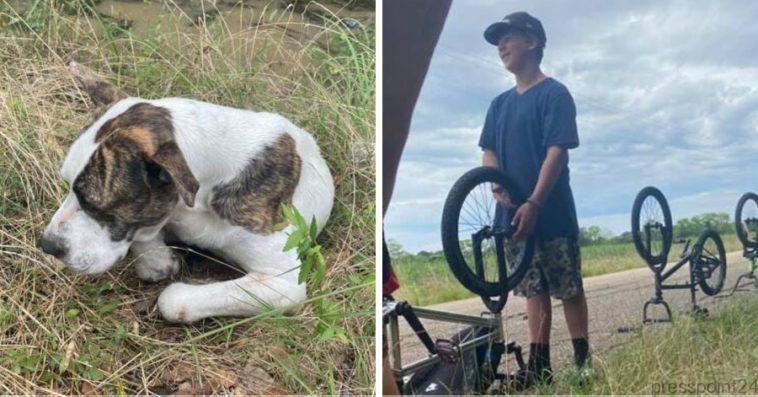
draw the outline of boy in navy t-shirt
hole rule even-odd
[[[540,21],[525,12],[516,12],[489,26],[484,34],[486,41],[497,46],[499,56],[507,70],[514,74],[517,85],[493,99],[488,111],[479,144],[483,151],[483,165],[499,168],[507,173],[521,191],[530,194],[527,202],[516,208],[500,188],[496,187],[492,191],[500,205],[508,209],[508,220],[516,227],[515,240],[521,240],[534,233],[538,243],[533,260],[523,280],[516,289],[515,294],[526,298],[530,347],[528,369],[517,376],[517,386],[527,387],[537,381],[552,381],[549,340],[552,314],[550,296],[562,300],[567,324],[573,342],[576,367],[584,372],[588,354],[587,308],[580,272],[580,256],[577,242],[578,228],[572,192],[569,183],[568,150],[578,146],[575,105],[567,88],[557,81],[544,75],[540,68],[546,37]],[[505,248],[509,255],[516,249],[516,245]]]

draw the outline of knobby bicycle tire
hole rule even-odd
[[[441,227],[443,249],[446,260],[456,278],[468,289],[478,295],[490,297],[500,296],[505,292],[513,290],[523,278],[530,263],[534,252],[534,236],[527,238],[521,261],[513,267],[511,272],[506,281],[500,280],[492,282],[479,277],[472,271],[473,265],[467,262],[461,250],[459,238],[459,221],[463,205],[469,194],[478,186],[484,183],[495,183],[508,192],[513,202],[517,205],[526,201],[509,178],[500,170],[490,167],[478,167],[467,172],[456,181],[449,193],[443,208]]]
[[[726,277],[727,270],[725,248],[722,240],[717,232],[713,230],[705,230],[699,237],[694,249],[692,260],[695,265],[695,270],[698,276],[698,283],[702,291],[706,294],[712,296],[718,294],[723,287]],[[715,281],[712,272],[708,278],[703,276],[705,273],[703,256],[717,255],[719,257],[711,259],[717,259],[719,263],[717,264],[718,276]],[[718,253],[708,252],[703,252],[706,244],[709,239],[714,240]]]
[[[750,200],[754,201],[758,206],[758,194],[747,192],[739,200],[735,212],[735,228],[738,238],[745,248],[758,248],[758,238],[755,240],[751,240],[748,231],[743,228],[743,212],[745,204]]]
[[[668,255],[673,239],[673,231],[671,213],[666,198],[660,190],[651,186],[642,189],[635,198],[632,210],[632,235],[635,247],[638,253],[646,262],[653,272],[662,272],[666,265]],[[655,255],[647,250],[644,243],[640,228],[640,213],[645,200],[649,197],[654,198],[658,203],[663,211],[664,223],[664,232],[662,238],[662,246],[661,253]]]

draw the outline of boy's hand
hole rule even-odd
[[[496,200],[503,208],[508,209],[512,209],[517,207],[511,200],[508,192],[503,189],[497,185],[493,185],[492,190],[493,196]]]
[[[532,234],[536,225],[537,217],[537,208],[533,203],[527,202],[518,208],[514,216],[511,224],[516,227],[516,232],[514,233],[512,238],[516,241],[520,241],[525,239]]]

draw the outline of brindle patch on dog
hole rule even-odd
[[[157,144],[173,141],[173,126],[170,113],[167,109],[156,106],[146,103],[137,103],[121,114],[105,123],[98,131],[95,137],[95,142],[100,142],[111,136],[117,135],[121,135],[126,138],[130,138],[142,144],[151,144],[154,140]],[[145,148],[150,150],[151,146]]]
[[[295,188],[299,180],[301,168],[301,160],[296,151],[294,139],[289,135],[284,133],[272,145],[267,147],[251,161],[241,174],[228,183],[214,187],[214,194],[211,205],[217,214],[232,223],[243,227],[255,233],[262,234],[269,234],[273,232],[273,226],[281,221],[280,207],[282,203],[291,203]]]
[[[96,134],[96,141],[100,144],[83,170],[71,186],[83,210],[109,230],[114,241],[129,239],[138,228],[156,225],[171,211],[181,195],[189,207],[193,204],[198,186],[174,140],[170,113],[165,109],[145,103],[139,103],[103,125]]]

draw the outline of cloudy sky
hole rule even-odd
[[[630,210],[636,193],[647,184],[659,187],[669,200],[674,219],[715,211],[732,213],[741,193],[758,190],[758,22],[758,2],[750,1],[556,1],[454,0],[421,94],[400,168],[394,196],[385,220],[387,237],[399,241],[408,252],[440,249],[439,220],[446,193],[459,175],[480,164],[481,151],[476,145],[488,105],[494,97],[516,83],[499,61],[495,48],[482,39],[484,28],[510,12],[524,10],[541,20],[548,36],[542,71],[567,85],[577,105],[580,147],[570,151],[571,184],[575,195],[580,226],[598,225],[616,234],[630,229]]]

